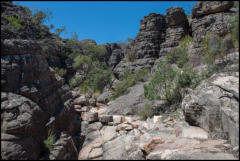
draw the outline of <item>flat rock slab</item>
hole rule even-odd
[[[199,139],[208,139],[208,132],[201,128],[197,127],[194,127],[193,126],[189,127],[177,128],[175,130],[177,138],[178,137],[192,138]]]
[[[116,128],[118,127],[114,126],[105,126],[101,129],[101,133],[103,137],[102,137],[104,142],[110,141],[111,140],[115,138],[116,136],[117,138]]]
[[[163,159],[171,160],[172,159],[176,159],[180,160],[187,159],[187,160],[192,159],[211,159],[209,160],[219,159],[223,160],[224,159],[236,159],[232,154],[225,152],[224,152],[218,147],[227,141],[223,140],[209,140],[202,142],[194,139],[180,138],[176,138],[174,139],[167,140],[162,144],[158,144],[160,145],[155,146],[154,150],[147,156],[147,159],[153,160],[156,159],[162,160]]]

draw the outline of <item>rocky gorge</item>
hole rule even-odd
[[[47,27],[40,23],[33,21],[34,17],[24,7],[13,4],[4,0],[1,4],[1,151],[1,159],[5,160],[14,159],[83,160],[148,160],[177,159],[181,160],[202,159],[224,159],[239,160],[239,48],[234,46],[232,40],[222,39],[225,43],[229,44],[225,60],[228,63],[203,80],[194,88],[186,87],[181,90],[182,101],[176,105],[168,105],[162,100],[156,99],[148,100],[145,93],[145,84],[150,83],[159,61],[166,59],[169,52],[173,51],[179,47],[182,39],[187,36],[193,38],[193,43],[188,46],[191,67],[201,72],[207,67],[202,62],[200,54],[201,43],[208,34],[213,34],[221,36],[231,33],[232,26],[229,22],[234,15],[239,14],[238,10],[233,1],[201,1],[194,5],[190,19],[181,7],[173,7],[166,10],[166,15],[151,13],[140,21],[140,29],[135,39],[129,44],[110,43],[99,45],[93,40],[79,40],[69,45],[67,39],[62,39],[51,33]],[[89,42],[106,51],[98,61],[106,63],[113,74],[111,87],[108,83],[100,94],[84,93],[76,88],[69,87],[72,77],[78,75],[87,79],[86,71],[77,70],[74,66],[74,59],[70,56],[65,56],[64,53],[72,53],[76,50],[83,55],[89,55],[86,46]],[[128,88],[129,91],[112,100],[113,94],[125,73],[127,67],[131,74],[146,68],[150,70],[148,77],[142,81],[137,81]],[[146,105],[146,102],[156,111],[144,121],[138,114]],[[22,19],[18,30],[11,29],[11,19]],[[62,76],[54,69],[65,68],[67,73]],[[215,59],[214,64],[221,65],[221,60]],[[170,65],[181,71],[174,63]],[[46,147],[46,142],[52,144]],[[52,136],[55,141],[50,141]]]

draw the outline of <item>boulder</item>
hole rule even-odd
[[[232,159],[237,159],[231,153],[227,152],[222,152],[221,148],[218,147],[221,146],[223,148],[222,144],[227,141],[221,140],[209,140],[202,142],[198,141],[198,140],[182,138],[174,138],[176,139],[166,140],[164,143],[156,145],[152,151],[147,155],[146,159],[153,160],[172,160],[170,159],[177,160],[181,160],[186,159],[184,160],[195,159],[207,159],[211,160],[218,159],[227,159],[225,160]]]
[[[192,138],[196,139],[200,139],[204,140],[205,138],[205,140],[208,139],[208,132],[204,130],[203,129],[198,127],[190,126],[191,127],[186,127],[178,128],[175,130],[176,134],[177,137]]]
[[[239,137],[239,114],[238,116],[239,110],[239,102],[231,96],[231,94],[223,90],[216,85],[218,85],[229,90],[233,90],[239,93],[238,88],[239,90],[239,84],[238,73],[217,73],[208,79],[203,81],[199,86],[192,91],[184,98],[182,103],[182,107],[184,111],[185,119],[191,125],[197,126],[202,128],[208,131],[211,137],[228,139],[233,145],[238,145]],[[223,97],[221,96],[230,95],[229,97]]]
[[[89,105],[94,106],[96,106],[96,100],[94,98],[90,98],[89,101]]]
[[[140,84],[137,84],[132,87],[130,87],[130,92],[127,94],[119,97],[115,100],[114,101],[109,103],[109,109],[108,107],[106,113],[110,115],[132,115],[136,114],[139,108],[144,106],[146,100],[144,97],[144,92],[143,83],[138,83]]]
[[[107,124],[109,122],[113,122],[113,116],[111,115],[102,115],[100,116],[99,117],[99,121],[104,124]]]
[[[97,99],[97,102],[100,103],[106,104],[109,100],[108,101],[110,93],[106,91],[107,92],[103,92]]]
[[[88,100],[85,96],[81,96],[75,99],[74,100],[73,104],[75,105],[88,106],[89,105],[89,101]]]
[[[166,11],[166,21],[168,25],[169,26],[173,26],[186,23],[187,19],[187,16],[186,16],[184,11],[183,8],[179,7],[170,7],[172,8],[168,8]]]
[[[113,115],[113,120],[114,124],[120,124],[122,121],[122,116],[120,115]]]
[[[104,126],[101,130],[102,138],[103,136],[103,141],[106,142],[112,140],[117,137],[117,135],[116,131],[117,127],[115,126]]]

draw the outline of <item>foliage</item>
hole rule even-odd
[[[146,77],[150,71],[149,69],[141,69],[135,72],[136,73],[132,73],[131,74],[129,66],[128,68],[127,66],[124,70],[122,77],[120,78],[120,82],[115,85],[115,90],[113,91],[113,95],[111,99],[115,99],[120,96],[129,92],[128,88],[134,85],[139,81],[145,81],[146,79]]]
[[[92,65],[92,60],[90,56],[84,55],[78,55],[74,60],[73,68],[76,70],[82,70],[87,72],[91,69],[93,64]]]
[[[230,35],[225,35],[225,37],[220,37],[217,35],[211,34],[207,34],[203,40],[202,39],[201,46],[201,51],[200,51],[202,56],[204,56],[204,62],[209,65],[212,64],[214,64],[215,60],[219,58],[222,60],[222,63],[226,63],[226,55],[228,54],[227,47],[228,44],[225,44],[223,41],[223,39]]]
[[[20,23],[22,23],[22,19],[19,17],[12,16],[8,16],[6,17],[9,22],[8,25],[9,26],[11,30],[16,31],[24,29],[24,26]]]
[[[93,43],[88,43],[84,45],[83,44],[83,49],[84,53],[87,53],[85,54],[90,56],[92,60],[96,61],[97,60],[104,61],[105,59],[105,57],[107,53],[107,51],[105,47],[101,45],[97,45]]]
[[[145,68],[147,69],[142,69],[138,70],[135,74],[135,78],[137,81],[141,81],[144,82],[147,78],[148,73],[150,73],[150,69]]]
[[[23,6],[24,10],[25,10],[27,15],[32,15],[32,11],[28,8],[29,7]]]
[[[51,149],[53,144],[55,143],[56,139],[56,137],[53,131],[51,130],[48,131],[48,136],[46,140],[44,140],[44,145],[46,149]]]
[[[195,89],[193,88],[195,88],[199,85],[202,80],[206,78],[205,72],[201,75],[197,74],[197,72],[191,68],[184,67],[182,73],[181,71],[178,75],[178,81],[177,83],[179,87],[183,88],[187,87]]]
[[[189,44],[190,46],[193,42],[193,40],[191,36],[186,36],[180,40],[179,45],[178,47],[171,50],[170,53],[167,54],[167,59],[169,63],[175,63],[181,68],[188,62],[189,58],[188,54],[188,50]]]
[[[53,67],[55,68],[53,68],[56,73],[60,76],[63,77],[67,72],[67,70],[63,68]]]
[[[126,60],[129,62],[133,62],[135,59],[135,55],[132,53],[130,53],[130,54],[126,56]]]
[[[89,72],[86,77],[86,78],[83,83],[83,87],[84,86],[89,88],[83,88],[88,90],[84,90],[84,94],[85,93],[90,90],[93,92],[98,92],[98,91],[102,92],[104,88],[111,80],[111,75],[112,75],[111,71],[107,66],[105,63],[95,62],[93,63],[93,67]]]
[[[159,62],[157,69],[154,74],[150,82],[149,83],[144,85],[144,95],[147,99],[152,100],[156,99],[161,100],[165,100],[169,105],[174,104],[181,102],[182,98],[181,89],[186,87],[190,88],[194,88],[198,85],[199,85],[202,80],[206,78],[208,73],[205,73],[205,71],[202,75],[196,74],[198,73],[191,68],[185,66],[182,70],[183,71],[177,71],[171,67],[167,61],[163,60]]]
[[[172,89],[174,85],[174,80],[177,74],[177,73],[168,63],[168,62],[163,60],[159,62],[156,70],[153,76],[151,81],[147,84],[144,85],[144,95],[147,99],[151,100],[156,99],[161,99],[171,102],[171,98],[170,98],[172,94]]]
[[[50,10],[42,11],[38,9],[35,9],[33,15],[32,22],[36,25],[42,24],[47,21],[49,21],[52,15],[52,12]]]
[[[56,32],[57,36],[60,36],[61,33],[65,31],[66,31],[66,26],[61,27],[63,28],[56,28],[55,30],[55,34]]]
[[[230,22],[232,25],[233,26],[231,31],[233,40],[234,42],[235,47],[239,47],[239,14],[236,14]],[[239,4],[238,5],[239,7]]]
[[[78,86],[81,92],[85,93],[89,91],[94,92],[98,91],[102,92],[105,86],[110,83],[111,79],[112,73],[110,69],[106,64],[106,63],[100,61],[103,56],[104,59],[105,52],[106,52],[104,47],[102,46],[98,46],[92,43],[88,43],[83,46],[83,50],[86,55],[82,55],[80,51],[73,51],[76,53],[71,53],[74,55],[71,57],[75,57],[73,56],[77,54],[79,55],[74,58],[73,68],[77,71],[81,72],[83,76],[79,77],[80,76],[71,79],[69,83],[71,87],[75,87]],[[74,40],[70,42],[74,43]]]
[[[131,44],[133,43],[133,39],[131,38],[127,38],[126,43]]]
[[[80,85],[83,81],[83,77],[81,75],[77,74],[75,76],[74,74],[74,78],[73,76],[69,81],[69,85],[72,89],[73,88],[77,86],[81,86]]]
[[[145,120],[149,117],[152,117],[154,114],[154,110],[150,105],[149,103],[146,103],[143,109],[142,107],[138,112],[138,116],[139,115],[141,120]]]
[[[120,78],[121,81],[127,79],[127,77],[131,74],[130,67],[128,66],[126,67],[125,68],[121,77]]]

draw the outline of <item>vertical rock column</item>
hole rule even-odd
[[[166,32],[166,38],[165,42],[160,45],[161,49],[159,55],[161,56],[168,53],[173,48],[179,45],[179,40],[183,37],[188,34],[189,28],[187,17],[184,12],[184,10],[180,7],[174,7],[167,9],[166,14],[167,29]]]

